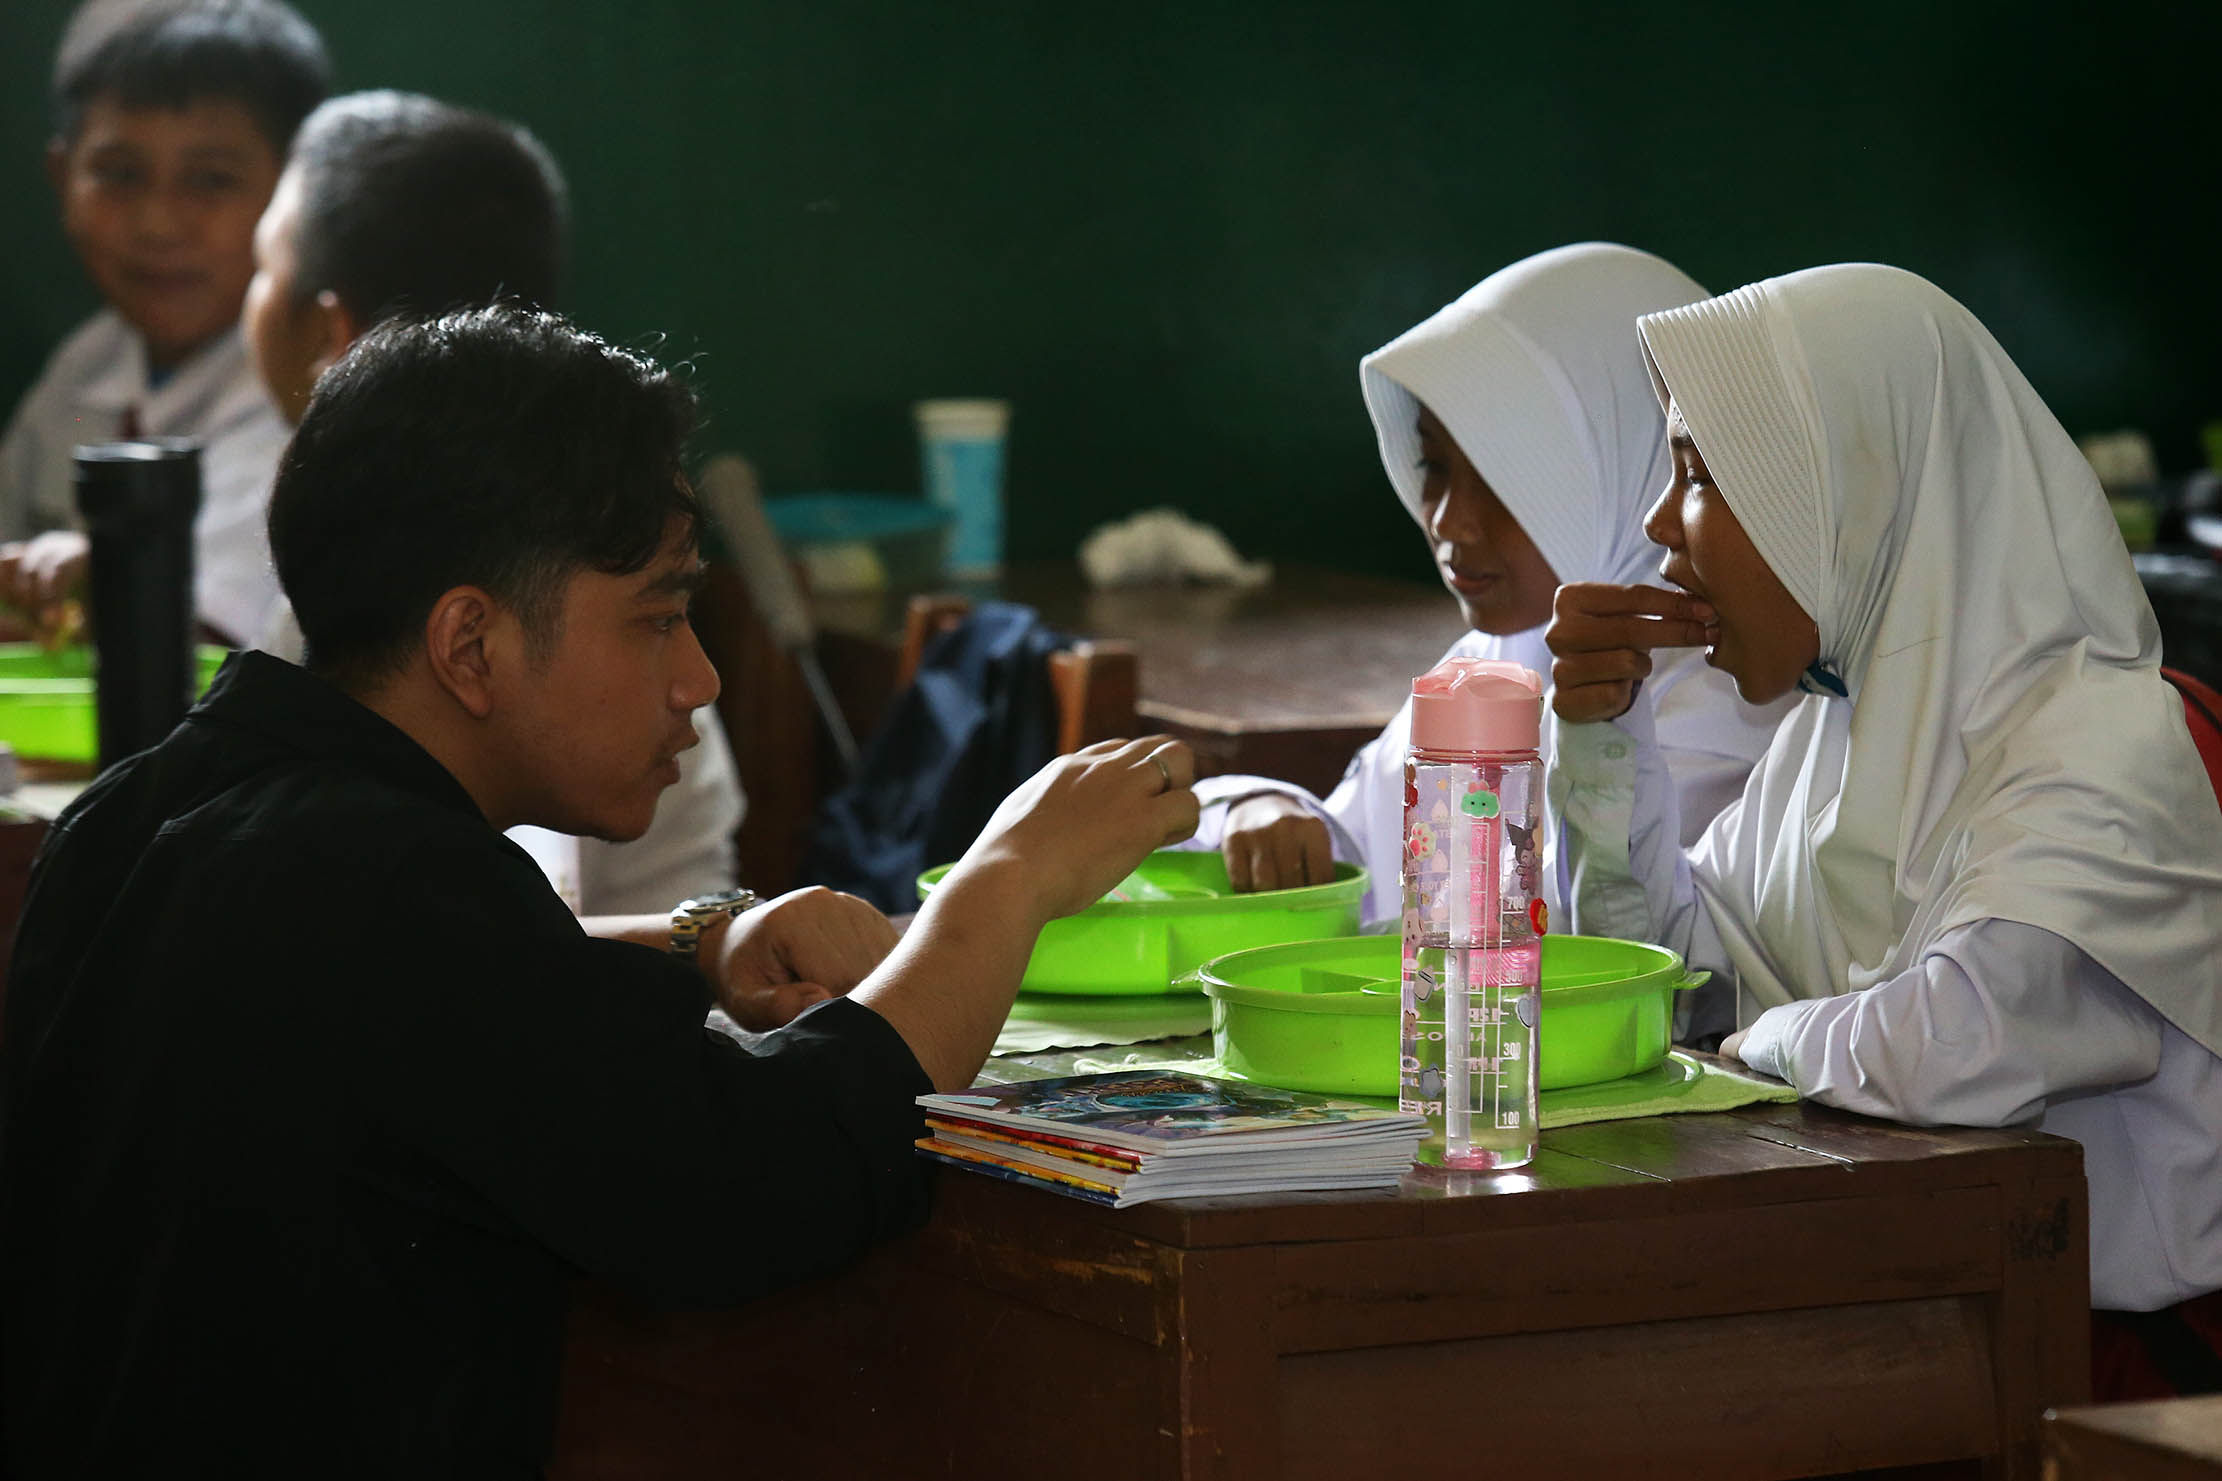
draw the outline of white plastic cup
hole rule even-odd
[[[1001,569],[1003,553],[1003,477],[1005,440],[1011,404],[998,399],[944,399],[920,401],[913,407],[921,444],[922,477],[929,501],[955,515],[946,562],[947,574],[959,576],[993,575]]]

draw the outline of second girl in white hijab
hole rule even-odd
[[[2157,627],[2095,480],[2073,444],[1997,343],[1963,307],[1925,281],[1892,268],[1854,264],[1799,273],[1642,319],[1641,337],[1667,411],[1676,471],[1647,521],[1678,595],[1631,615],[1602,594],[1561,607],[1548,636],[1558,659],[1559,762],[1575,784],[1565,821],[1575,849],[1630,863],[1648,893],[1658,939],[1735,978],[1743,1030],[1725,1047],[1824,1104],[1921,1124],[2036,1124],[2082,1142],[2089,1185],[2093,1304],[2146,1312],[2222,1290],[2222,814],[2160,665]],[[1735,803],[1684,853],[1673,788],[1660,785],[1650,705],[1625,684],[1644,649],[1693,640],[1756,701],[1805,689]],[[1640,796],[1632,821],[1586,809],[1582,799],[1632,767]]]
[[[1389,481],[1428,541],[1442,579],[1473,629],[1450,655],[1508,659],[1550,673],[1542,632],[1560,581],[1649,581],[1655,556],[1640,530],[1642,512],[1665,480],[1663,422],[1629,329],[1636,315],[1701,300],[1706,291],[1666,261],[1623,246],[1590,243],[1555,248],[1506,267],[1361,362],[1361,382]],[[1400,915],[1401,771],[1410,736],[1409,702],[1377,739],[1361,750],[1324,804],[1293,785],[1249,777],[1217,777],[1198,784],[1205,815],[1194,846],[1222,848],[1237,887],[1269,888],[1324,880],[1328,855],[1365,863],[1373,878],[1364,913],[1370,922]],[[1666,656],[1650,680],[1668,765],[1694,833],[1737,793],[1782,710],[1742,706],[1727,681],[1689,655]],[[1584,929],[1615,935],[1643,919],[1642,902],[1576,887],[1571,892]],[[1553,877],[1545,895],[1554,910],[1569,902],[1568,888]]]

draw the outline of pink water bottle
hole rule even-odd
[[[1543,685],[1536,673],[1513,662],[1453,657],[1413,681],[1412,745],[1405,766],[1402,940],[1401,1109],[1426,1115],[1430,1129],[1418,1152],[1420,1162],[1468,1171],[1520,1166],[1534,1157],[1538,1127],[1537,1077],[1540,939],[1546,927],[1541,881],[1540,799],[1544,780],[1538,751]]]

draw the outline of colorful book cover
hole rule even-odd
[[[1138,1070],[974,1087],[961,1093],[921,1095],[917,1103],[932,1114],[985,1129],[1014,1128],[1161,1155],[1234,1151],[1238,1148],[1289,1142],[1339,1141],[1348,1136],[1413,1132],[1424,1124],[1415,1116],[1358,1102],[1171,1071]]]
[[[1135,1170],[1144,1155],[1137,1152],[1045,1133],[1025,1132],[1014,1129],[989,1127],[978,1122],[959,1121],[937,1116],[927,1116],[927,1125],[931,1131],[945,1138],[963,1141],[978,1139],[1000,1144],[1038,1148],[1046,1154],[1122,1172]]]
[[[1080,1168],[1043,1167],[996,1155],[982,1148],[956,1145],[939,1138],[928,1137],[917,1140],[917,1150],[936,1160],[1016,1181],[1026,1182],[1102,1202],[1115,1205],[1119,1194],[1118,1185],[1086,1177]]]

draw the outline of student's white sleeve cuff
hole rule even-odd
[[[1793,1074],[1794,1042],[1807,1017],[1826,1000],[1816,999],[1779,1005],[1760,1014],[1746,1030],[1738,1049],[1739,1056],[1750,1068],[1797,1085]]]
[[[1236,804],[1260,795],[1283,796],[1299,804],[1309,814],[1322,820],[1329,830],[1333,858],[1345,862],[1363,862],[1363,853],[1357,842],[1316,796],[1295,783],[1251,775],[1223,775],[1199,779],[1192,787],[1199,804],[1199,824],[1191,839],[1175,847],[1188,850],[1217,850],[1223,842],[1228,814]]]

